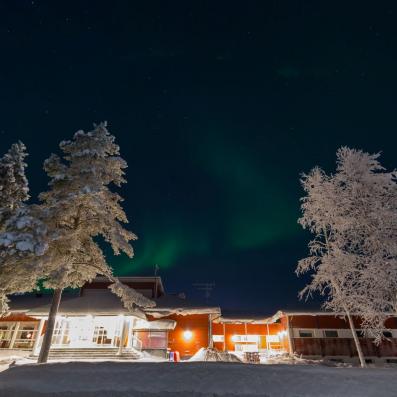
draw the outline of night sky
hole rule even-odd
[[[189,297],[201,297],[203,293],[194,289],[193,283],[212,282],[216,284],[210,301],[223,307],[268,312],[296,305],[298,292],[305,282],[294,275],[297,261],[306,255],[309,235],[298,226],[299,200],[303,193],[299,184],[299,174],[318,164],[332,172],[337,147],[346,145],[372,152],[383,151],[381,161],[389,168],[396,167],[397,120],[396,115],[397,73],[397,6],[396,2],[250,1],[33,1],[0,1],[0,125],[1,153],[19,138],[26,144],[30,153],[28,173],[33,199],[45,188],[48,180],[41,165],[51,152],[57,151],[59,141],[70,138],[77,129],[89,130],[94,122],[107,120],[128,164],[128,184],[121,191],[132,231],[138,234],[134,259],[109,257],[118,275],[153,275],[154,264],[158,264],[167,290],[171,292],[185,291]]]

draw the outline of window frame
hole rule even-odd
[[[314,338],[315,333],[313,329],[299,329],[298,332],[299,338]],[[305,333],[309,335],[301,335]]]
[[[18,348],[24,349],[22,348],[28,349],[33,348],[34,344],[37,337],[38,329],[38,323],[29,321],[30,322],[20,322],[19,328],[15,337],[13,348],[20,349]],[[30,335],[30,337],[27,336]]]
[[[337,338],[339,337],[339,333],[338,330],[334,329],[325,329],[324,331],[323,329],[323,334],[324,338]],[[327,331],[329,334],[329,332],[337,334],[335,336],[331,336],[327,335]]]
[[[153,330],[148,329],[144,330],[132,330],[132,335],[138,339],[142,342],[142,350],[166,350],[168,347],[168,342],[169,334],[168,330]],[[154,342],[162,339],[163,344],[159,347],[156,343],[152,342],[152,338]]]

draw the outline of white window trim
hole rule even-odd
[[[300,338],[305,338],[303,339],[310,338],[316,338],[316,334],[315,329],[308,329],[300,328],[298,329],[297,330],[297,337]],[[305,333],[311,333],[311,336],[301,336],[301,332]]]
[[[339,330],[337,329],[325,329],[321,330],[323,331],[323,337],[327,339],[330,338],[339,338]],[[335,336],[326,336],[326,333],[327,331],[336,332],[337,335]]]
[[[325,331],[336,331],[338,335],[337,338],[342,339],[352,339],[353,337],[351,330],[348,328],[294,328],[290,331],[292,331],[292,337],[295,338],[309,339],[312,338],[321,338],[328,339],[334,337],[325,337]],[[305,332],[311,332],[313,336],[309,337],[304,337],[300,336],[300,331]],[[397,339],[397,329],[391,329],[392,337]],[[361,329],[359,328],[354,331],[361,331]]]

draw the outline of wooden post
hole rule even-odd
[[[122,355],[124,345],[124,341],[127,334],[129,328],[128,325],[129,325],[127,321],[123,315],[122,320],[122,326],[120,339],[118,351],[117,355]]]
[[[132,348],[133,346],[133,341],[134,329],[136,321],[136,319],[135,318],[131,318],[131,324],[130,322],[131,327],[129,332],[128,335],[128,339],[127,346]],[[168,336],[168,331],[167,333],[167,338]],[[168,344],[167,345],[168,347]]]
[[[226,351],[226,325],[227,324],[223,323],[223,337],[224,335],[223,344],[223,351]]]
[[[60,345],[63,345],[63,341],[65,336],[65,331],[67,330],[66,325],[68,321],[67,316],[64,316],[62,319],[61,326],[60,341]]]
[[[292,356],[294,352],[294,348],[292,343],[293,337],[290,324],[290,320],[289,315],[285,315],[287,316],[287,332],[289,348],[289,354]]]
[[[17,322],[12,336],[11,339],[9,347],[9,349],[13,349],[14,347],[15,341],[17,337],[17,334],[19,330],[20,326],[20,322]]]
[[[38,354],[39,343],[41,339],[41,334],[44,326],[45,320],[45,318],[41,318],[39,323],[36,335],[36,337],[32,351],[33,356]]]
[[[266,343],[266,347],[268,355],[269,355],[270,351],[270,341],[269,343],[268,338],[270,334],[269,328],[269,324],[267,322],[266,324],[267,330]]]
[[[209,340],[208,347],[212,349],[213,347],[212,329],[212,317],[210,313],[208,316],[209,325],[208,330],[208,336]]]

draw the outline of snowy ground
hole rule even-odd
[[[29,352],[24,352],[12,351],[11,355],[6,352],[0,352],[0,372],[1,372],[7,369],[11,366],[32,365],[37,363],[37,357],[31,357]],[[106,359],[101,358],[97,359],[75,359],[71,358],[61,359],[60,358],[54,359],[49,359],[48,362],[52,364],[59,363],[82,362],[118,362],[123,361],[116,357],[113,359],[106,358]],[[140,362],[169,362],[164,358],[151,355],[143,351],[142,358],[135,361]]]
[[[99,362],[95,363],[76,362],[72,363],[57,363],[41,365],[25,365],[12,367],[0,374],[0,397],[12,396],[25,397],[43,396],[100,397],[122,397],[126,396],[143,397],[179,397],[183,396],[196,397],[210,396],[215,397],[233,396],[248,397],[258,396],[269,397],[333,397],[337,396],[350,397],[385,397],[397,395],[397,369],[391,368],[362,369],[358,368],[342,368],[313,365],[252,365],[233,363],[198,362],[178,363],[145,363]]]

